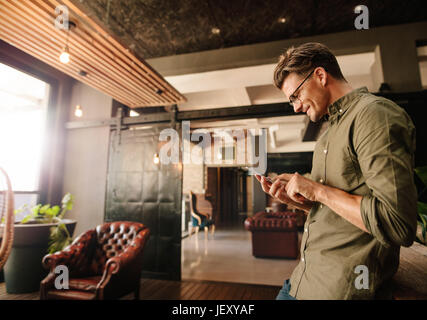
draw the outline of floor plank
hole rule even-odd
[[[140,299],[143,300],[263,300],[265,299],[274,300],[281,287],[269,286],[246,284],[230,283],[207,281],[193,280],[176,281],[152,279],[141,279]],[[10,294],[6,293],[6,287],[4,282],[0,284],[0,300],[39,300],[39,292],[20,294]],[[133,294],[129,294],[121,299],[128,300],[133,299]]]

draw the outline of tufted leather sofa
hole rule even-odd
[[[295,209],[290,210],[287,205],[279,201],[277,201],[273,200],[271,205],[273,213],[288,212],[294,212],[297,223],[297,228],[302,231],[306,220],[306,215],[303,211],[293,208]]]
[[[140,277],[142,265],[143,250],[150,234],[149,229],[141,223],[118,221],[100,225],[84,233],[74,240],[72,244],[62,251],[46,255],[42,261],[44,267],[50,271],[46,278],[41,281],[40,290],[40,299],[50,299],[96,300],[109,299],[116,299],[131,292],[135,292],[135,299],[139,298]],[[69,273],[69,289],[55,289],[55,279],[60,273],[55,274],[55,268],[60,265],[68,266]]]
[[[298,248],[297,213],[288,211],[286,212],[272,212],[268,213],[263,211],[264,212],[259,212],[252,217],[247,218],[244,223],[246,229],[252,232],[252,252],[255,257],[295,258],[298,258]]]

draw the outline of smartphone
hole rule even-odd
[[[271,178],[267,177],[264,178],[268,181],[268,182],[273,183],[273,180]]]
[[[262,176],[261,175],[261,179],[263,177],[267,180],[266,181],[272,184],[274,181],[270,178],[266,176]]]

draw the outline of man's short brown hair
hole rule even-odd
[[[281,89],[286,78],[290,73],[294,72],[302,76],[306,75],[317,67],[323,67],[330,75],[336,79],[346,81],[338,64],[337,60],[328,47],[320,43],[310,42],[301,45],[297,47],[290,47],[285,53],[280,56],[279,61],[274,72],[274,82],[275,86]]]

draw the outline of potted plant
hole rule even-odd
[[[418,223],[417,230],[416,241],[422,244],[427,245],[426,231],[427,227],[427,166],[423,166],[425,167],[420,167],[415,169],[415,180],[417,185],[418,193],[418,203],[417,201],[418,209]]]
[[[7,293],[25,293],[39,291],[40,282],[45,276],[47,272],[42,265],[42,259],[46,254],[55,252],[61,250],[71,243],[72,237],[76,224],[76,220],[64,219],[64,214],[73,208],[73,196],[68,192],[62,199],[61,206],[56,205],[51,207],[50,204],[38,204],[32,207],[25,205],[19,209],[15,210],[15,214],[30,211],[22,220],[15,223],[15,232],[14,239],[10,256],[4,267],[4,274]]]

